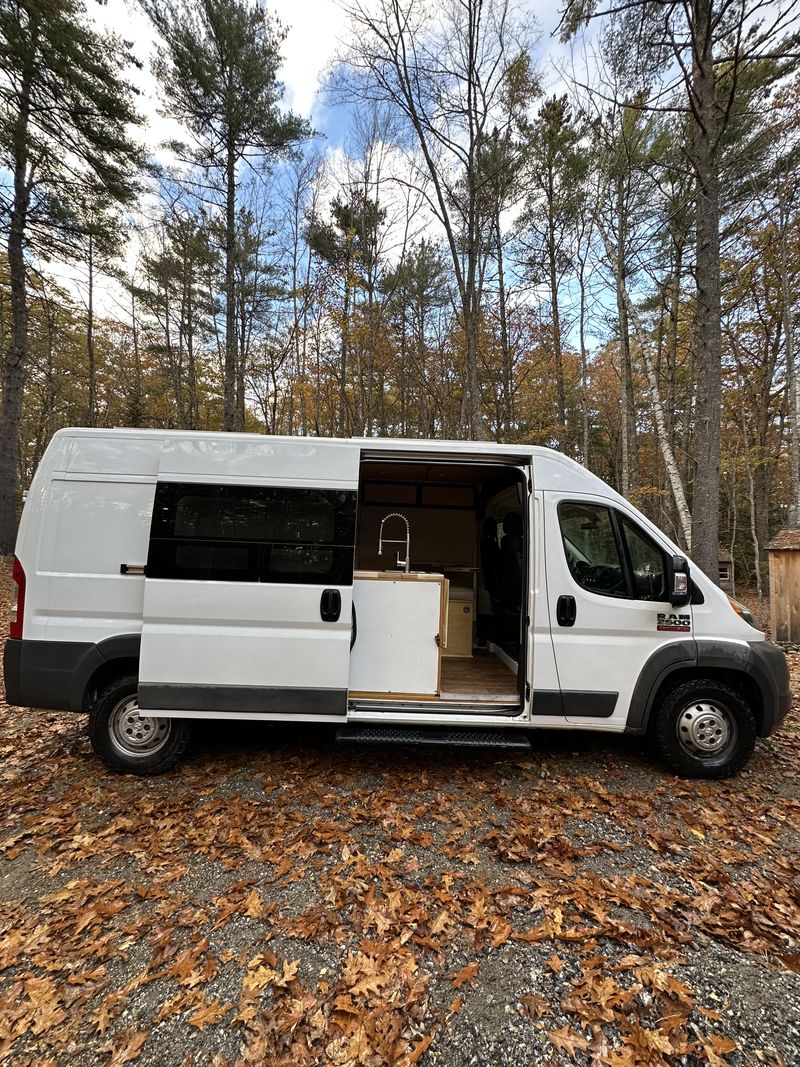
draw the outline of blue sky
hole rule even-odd
[[[343,108],[331,106],[319,91],[325,71],[347,33],[347,20],[342,6],[335,0],[266,0],[266,9],[276,16],[288,31],[282,50],[284,59],[281,75],[286,88],[285,103],[292,110],[311,119],[315,128],[326,136],[328,144],[333,148],[341,147],[347,131],[348,117]],[[140,106],[149,123],[144,137],[153,151],[172,132],[167,122],[159,116],[156,89],[149,69],[155,42],[151,27],[134,0],[109,0],[105,3],[88,0],[89,13],[103,27],[112,30],[131,42],[141,69],[131,72],[131,78],[141,91]],[[533,14],[542,34],[538,59],[546,66],[567,53],[552,35],[559,18],[559,7],[544,0],[518,0],[518,11]]]

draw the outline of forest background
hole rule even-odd
[[[764,548],[774,530],[800,522],[800,378],[797,366],[800,263],[798,4],[753,1],[567,0],[556,32],[563,46],[554,63],[527,3],[496,0],[344,0],[346,31],[323,81],[323,100],[348,122],[343,146],[332,150],[308,119],[287,109],[280,77],[285,28],[255,0],[140,0],[157,45],[148,59],[167,137],[157,153],[147,149],[137,78],[142,44],[107,30],[98,5],[74,0],[0,0],[0,208],[6,253],[0,262],[0,553],[12,552],[20,502],[51,435],[62,425],[135,426],[293,434],[486,439],[553,446],[584,463],[632,500],[716,578],[720,552],[732,554],[739,583],[765,585]]]

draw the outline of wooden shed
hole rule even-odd
[[[770,590],[772,639],[780,643],[800,643],[800,526],[782,530],[773,537],[766,547],[768,553]]]

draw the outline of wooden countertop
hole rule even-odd
[[[354,580],[380,580],[403,581],[427,581],[442,582],[446,580],[443,574],[436,574],[420,572],[413,572],[407,573],[403,571],[354,571]]]

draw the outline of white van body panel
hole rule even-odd
[[[179,582],[134,573],[148,558],[155,495],[159,482],[325,489],[354,492],[363,459],[497,463],[524,467],[529,477],[528,507],[526,668],[520,709],[501,718],[477,709],[425,714],[409,709],[349,709],[348,720],[486,726],[584,728],[620,731],[630,727],[630,704],[647,661],[670,644],[704,642],[721,663],[764,642],[764,637],[731,609],[726,595],[695,566],[690,573],[703,601],[679,610],[691,619],[691,631],[675,634],[656,630],[656,614],[671,611],[670,605],[597,595],[576,585],[567,566],[556,510],[560,500],[595,502],[619,510],[645,529],[667,554],[683,554],[676,544],[620,495],[575,461],[546,448],[485,442],[382,439],[315,439],[186,431],[66,429],[54,435],[31,484],[20,525],[17,554],[27,578],[23,641],[100,645],[111,638],[142,636],[139,681],[156,686],[269,688],[274,692],[348,690],[352,586],[341,586],[341,614],[337,622],[320,622],[320,585],[183,580]],[[286,715],[276,701],[269,711],[181,707],[180,715],[331,722],[331,717],[298,708]],[[563,694],[617,694],[612,714],[605,717],[558,713]],[[576,625],[561,628],[556,621],[556,601],[565,592],[577,598]]]
[[[341,596],[338,621],[323,621],[319,610],[323,586],[273,580],[250,582],[184,578],[180,580],[147,576],[144,580],[143,622],[139,680],[141,706],[164,713],[245,711],[257,693],[267,700],[282,692],[288,704],[290,694],[313,691],[319,700],[325,693],[342,692],[341,718],[346,714],[353,587],[329,583]],[[360,448],[346,442],[321,443],[312,439],[274,439],[249,435],[170,436],[164,442],[158,469],[158,484],[198,485],[348,491],[355,496],[358,487]],[[225,699],[215,699],[215,688]]]

